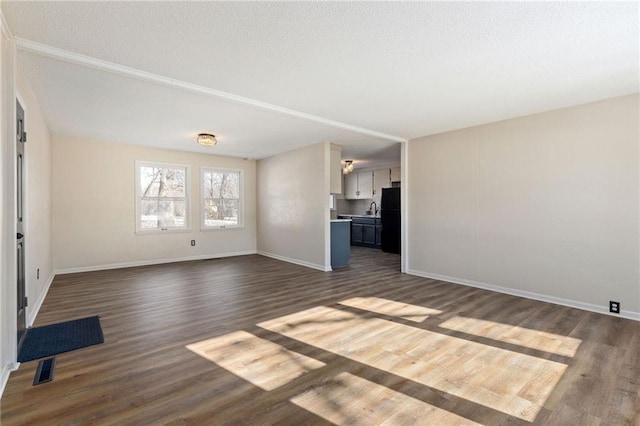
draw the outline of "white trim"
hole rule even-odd
[[[329,194],[329,197],[324,197],[323,221],[324,227],[324,261],[325,265],[322,271],[331,271],[331,210],[330,206],[331,190],[331,167],[332,165],[331,160],[332,144],[328,142],[324,142],[324,161],[323,184],[323,190],[324,194]],[[339,151],[341,153],[341,146]]]
[[[4,391],[9,378],[11,372],[16,371],[19,367],[21,363],[8,363],[3,365],[0,374],[0,399]]]
[[[286,115],[369,136],[397,142],[405,142],[406,138],[389,134],[321,117],[253,99],[163,76],[79,54],[18,37],[14,37],[16,47],[20,50],[100,70],[130,77],[145,81],[149,81],[164,85],[247,105],[261,109],[281,113]]]
[[[125,268],[160,264],[212,259],[228,257],[249,255],[256,254],[256,250],[250,251],[232,252],[216,254],[199,255],[176,258],[147,260],[139,261],[118,263],[71,268],[56,270],[55,275],[106,270]]]
[[[504,287],[488,284],[471,280],[440,275],[409,269],[406,274],[432,279],[483,289],[525,298],[564,306],[616,317],[640,321],[640,312],[622,310],[620,314],[613,314],[608,312],[608,308],[598,305],[567,299],[536,293]]]
[[[52,273],[48,279],[46,284],[38,299],[32,307],[28,307],[28,312],[26,326],[31,327],[34,322],[41,307],[45,299],[51,285],[56,275]]]
[[[408,230],[409,216],[409,198],[408,196],[410,183],[407,178],[409,165],[408,141],[401,143],[401,160],[400,164],[401,180],[400,190],[401,194],[401,242],[400,246],[401,256],[401,273],[407,273],[409,262],[409,234]]]
[[[298,265],[307,267],[325,272],[332,271],[331,267],[304,261],[274,254],[261,251],[258,251],[257,254],[260,255],[282,261]]]

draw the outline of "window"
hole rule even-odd
[[[189,230],[189,209],[188,196],[190,173],[190,166],[182,165],[136,161],[136,232],[140,233],[158,231]]]
[[[242,173],[238,170],[229,170],[221,169],[203,168],[202,171],[202,217],[201,222],[202,229],[216,229],[238,227],[243,227],[242,195],[243,189]]]

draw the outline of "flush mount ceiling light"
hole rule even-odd
[[[217,143],[217,139],[216,141],[215,135],[206,133],[199,133],[197,137],[197,141],[199,145],[210,147],[215,146]]]
[[[343,174],[345,174],[345,175],[350,173],[353,172],[354,168],[353,164],[353,160],[345,160],[345,164],[343,170]]]

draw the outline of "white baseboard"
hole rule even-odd
[[[8,363],[3,365],[0,374],[0,399],[4,391],[9,378],[10,373],[17,370],[20,364],[18,363]]]
[[[55,275],[64,274],[95,271],[133,267],[170,263],[198,260],[203,260],[228,257],[256,254],[258,252],[254,251],[228,252],[230,253],[211,254],[165,259],[158,259],[108,264],[71,268],[56,270]]]
[[[258,251],[257,254],[279,260],[319,270],[325,272],[332,271],[331,267],[304,261],[297,259],[291,258],[270,253],[261,251]]]
[[[542,294],[498,286],[470,280],[446,276],[408,269],[406,274],[427,278],[488,290],[520,297],[546,302],[569,307],[607,315],[640,321],[640,312],[621,310],[621,314],[613,314],[608,311],[608,307],[567,299]]]
[[[27,321],[26,326],[28,327],[32,326],[43,303],[55,276],[56,275],[52,273],[48,279],[46,284],[42,292],[39,296],[35,303],[32,307],[28,307]]]

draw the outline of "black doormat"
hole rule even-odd
[[[98,315],[93,317],[85,318],[28,329],[18,356],[18,362],[25,362],[97,344],[103,343],[104,339]]]

